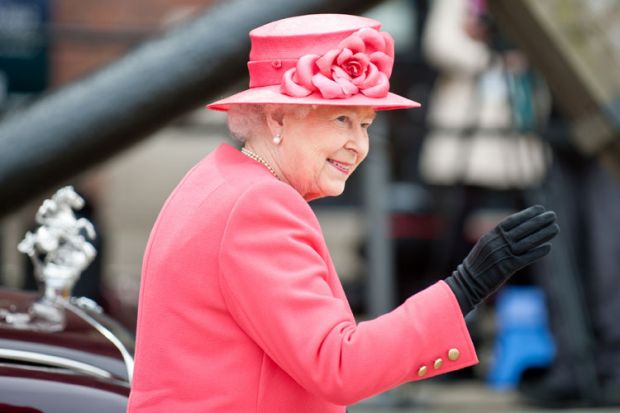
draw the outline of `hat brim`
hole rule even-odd
[[[359,93],[348,98],[340,99],[325,99],[317,92],[305,97],[293,97],[280,93],[280,89],[279,85],[268,86],[251,88],[228,97],[209,104],[206,107],[211,110],[226,111],[233,105],[246,104],[294,104],[313,105],[336,106],[367,106],[372,107],[376,110],[387,110],[413,108],[420,107],[420,103],[411,100],[395,94],[391,93],[382,98],[371,98]]]

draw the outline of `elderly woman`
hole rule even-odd
[[[451,275],[410,298],[392,312],[366,322],[356,323],[308,200],[341,194],[347,180],[369,152],[368,130],[378,110],[415,107],[419,104],[388,92],[393,59],[393,40],[374,19],[342,15],[307,15],[274,22],[251,31],[249,90],[209,105],[211,109],[228,111],[230,131],[245,143],[241,151],[224,144],[197,164],[183,179],[166,202],[151,233],[144,260],[138,320],[135,375],[129,405],[129,412],[265,412],[326,413],[346,411],[344,406],[407,382],[427,378],[475,364],[477,359],[463,316],[500,286],[516,270],[545,255],[557,230],[554,214],[536,206],[509,217],[481,239],[464,262]]]

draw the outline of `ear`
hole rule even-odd
[[[284,125],[285,111],[280,107],[276,105],[267,105],[265,108],[265,117],[267,126],[270,132],[271,136],[280,135],[282,131]]]

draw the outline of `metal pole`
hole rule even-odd
[[[391,234],[390,205],[389,199],[391,184],[389,154],[389,125],[384,113],[379,113],[373,124],[371,132],[371,149],[367,158],[364,163],[363,175],[364,191],[364,203],[367,220],[368,258],[368,266],[366,288],[366,307],[368,316],[374,318],[391,311],[395,306],[395,292],[394,249]],[[379,409],[408,407],[411,403],[396,388],[360,402],[360,405]]]
[[[376,317],[393,309],[394,303],[394,292],[393,247],[390,234],[390,221],[388,200],[390,181],[390,173],[388,153],[388,128],[387,121],[383,114],[379,114],[373,125],[371,149],[365,162],[364,175],[364,198],[368,227],[368,269],[366,289],[367,312],[369,316]]]
[[[273,20],[299,14],[328,12],[358,13],[381,1],[375,0],[342,0],[335,2],[324,0],[251,0],[247,1],[227,1],[210,8],[202,17],[145,44],[121,59],[90,76],[44,97],[23,111],[12,116],[0,123],[0,217],[47,189],[58,185],[68,178],[138,142],[177,117],[206,103],[247,74],[246,64],[249,48],[248,32],[253,28]]]

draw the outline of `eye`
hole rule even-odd
[[[361,124],[362,128],[367,129],[372,125],[372,122],[366,122]]]
[[[341,115],[336,118],[337,121],[341,123],[348,123],[349,121],[349,117],[345,115]]]

